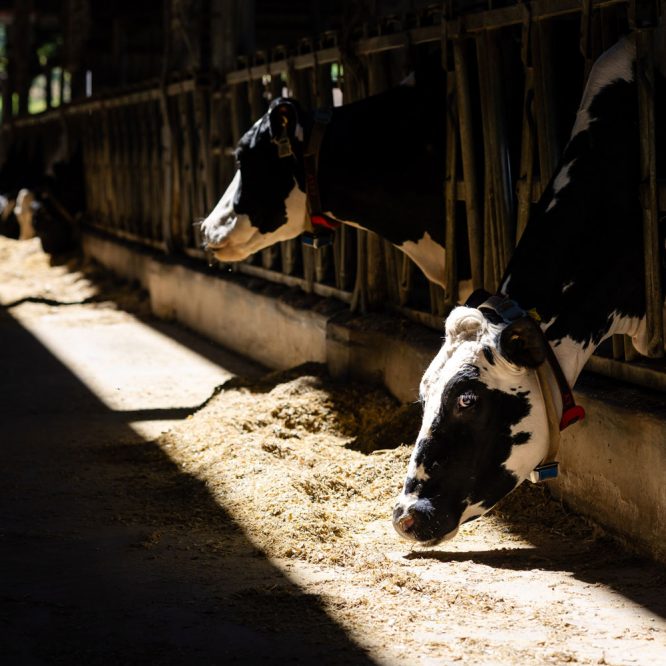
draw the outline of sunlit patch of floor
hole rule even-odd
[[[111,309],[103,310],[71,305],[66,309],[27,303],[12,309],[12,316],[75,375],[111,410],[144,437],[153,438],[194,412],[211,394],[216,387],[235,375],[220,364],[222,353],[190,335],[190,342],[198,347],[205,346],[217,362],[212,361],[169,336],[137,320],[128,313]]]

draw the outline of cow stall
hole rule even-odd
[[[637,356],[628,337],[618,336],[588,361],[591,372],[660,391],[665,385],[661,305],[659,217],[666,201],[656,156],[654,69],[662,63],[658,3],[535,0],[530,3],[502,3],[488,7],[471,3],[417,4],[400,10],[339,14],[324,2],[317,20],[297,38],[288,21],[269,29],[271,13],[259,2],[253,17],[244,3],[205,3],[200,6],[164,3],[163,14],[146,34],[130,33],[125,44],[102,39],[83,65],[83,42],[77,38],[67,50],[72,77],[72,99],[30,115],[22,102],[2,119],[3,171],[17,181],[31,173],[53,172],[56,185],[71,177],[85,196],[65,201],[78,187],[73,183],[50,192],[82,232],[89,252],[149,287],[155,312],[199,328],[267,364],[282,367],[305,360],[325,361],[339,375],[365,374],[380,379],[402,400],[413,399],[420,375],[440,333],[442,318],[474,288],[495,289],[532,210],[550,181],[569,134],[590,67],[598,55],[628,31],[637,51],[644,228],[651,359]],[[236,146],[242,134],[281,96],[296,97],[306,110],[348,104],[387,91],[433,62],[445,72],[441,131],[444,136],[441,231],[445,239],[446,271],[444,286],[430,282],[408,257],[375,233],[342,224],[334,233],[333,243],[317,250],[293,238],[271,247],[242,262],[211,269],[197,222],[205,218],[233,178]],[[562,489],[597,517],[612,522],[612,516],[592,508],[609,501],[603,492],[586,504],[597,474],[572,446],[572,464],[584,471],[576,486]],[[99,8],[70,30],[100,29]],[[148,14],[141,3],[117,25],[123,27]],[[655,542],[653,527],[638,531],[643,542]],[[636,512],[658,519],[654,508],[642,506]],[[353,317],[362,318],[363,326],[346,326]],[[64,164],[70,166],[69,175],[55,176]],[[123,63],[119,75],[112,66],[114,57]],[[600,407],[595,420],[603,421],[607,412]],[[241,28],[254,25],[253,39]],[[608,446],[603,433],[596,447]],[[20,20],[12,28],[29,30]],[[209,282],[202,275],[224,278]],[[230,27],[230,14],[240,29]]]

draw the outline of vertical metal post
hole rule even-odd
[[[534,69],[531,62],[530,36],[531,32],[531,17],[525,4],[526,14],[523,25],[521,50],[524,72],[523,116],[522,123],[520,170],[517,186],[518,209],[517,216],[516,243],[518,242],[526,226],[531,211],[534,168],[534,155],[535,131],[533,113],[534,89]]]
[[[498,286],[501,275],[508,262],[513,249],[515,234],[513,214],[513,191],[509,161],[500,71],[501,53],[498,42],[498,35],[491,31],[485,31],[477,41],[477,48],[483,115],[486,176],[486,219],[487,227],[485,253],[490,256],[484,276],[486,287],[493,292]]]
[[[445,200],[445,246],[446,264],[445,268],[446,282],[446,303],[450,306],[455,305],[458,294],[457,274],[456,221],[456,214],[457,194],[456,190],[457,178],[457,160],[458,146],[456,110],[456,74],[454,68],[448,68],[446,75],[446,119],[446,157],[444,194]],[[447,49],[446,40],[442,40],[442,49]]]
[[[471,265],[473,290],[483,287],[483,226],[479,204],[473,130],[473,124],[470,93],[470,86],[466,55],[461,40],[456,39],[453,43],[458,120],[464,184],[469,250]]]
[[[636,51],[636,74],[637,78],[640,144],[640,192],[643,211],[643,224],[647,333],[648,342],[647,347],[648,357],[664,357],[663,328],[663,296],[661,282],[661,272],[658,221],[656,175],[655,124],[654,89],[654,30],[650,27],[643,29],[637,21],[637,28],[634,32]]]
[[[376,308],[385,302],[386,294],[385,270],[382,246],[383,241],[376,233],[369,231],[364,232],[360,231],[358,236],[365,235],[366,275],[366,307]],[[384,91],[387,86],[387,73],[385,67],[385,62],[381,54],[373,54],[368,57],[369,95],[376,94]]]
[[[580,51],[585,61],[584,78],[583,84],[586,82],[593,63],[592,50],[592,37],[593,17],[592,0],[582,0],[580,34]]]
[[[551,83],[554,79],[552,64],[553,60],[550,33],[545,22],[539,21],[532,26],[532,51],[535,74],[535,102],[539,163],[540,178],[538,196],[543,193],[555,170],[561,153],[559,143],[555,118],[555,102],[553,98],[553,89]]]

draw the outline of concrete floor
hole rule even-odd
[[[262,369],[170,324],[140,322],[127,313],[86,307],[26,303],[0,312],[0,448],[0,664],[72,664],[370,663],[366,656],[322,610],[316,598],[302,593],[265,559],[208,493],[203,482],[182,472],[151,440],[173,423],[183,419],[211,395],[215,387],[237,373],[256,376]],[[243,604],[245,592],[275,586],[301,599],[294,617],[295,626],[306,622],[321,626],[321,641],[301,640],[298,630],[278,632],[267,629],[261,618],[280,609],[262,608],[253,622]]]

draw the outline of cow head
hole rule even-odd
[[[422,426],[411,458],[405,483],[394,510],[393,520],[396,531],[405,538],[430,545],[455,537],[460,525],[485,513],[500,499],[518,486],[542,460],[548,450],[548,423],[546,409],[534,369],[544,361],[544,340],[532,321],[521,319],[510,324],[492,324],[479,309],[464,306],[453,309],[446,322],[446,337],[442,348],[425,373],[420,389],[424,410]]]
[[[205,247],[211,251],[218,260],[226,262],[243,260],[253,253],[277,242],[293,238],[303,232],[305,226],[306,198],[304,193],[302,160],[303,148],[302,112],[294,99],[278,98],[272,102],[269,111],[242,137],[236,150],[237,170],[231,183],[214,209],[202,223],[201,227]]]

